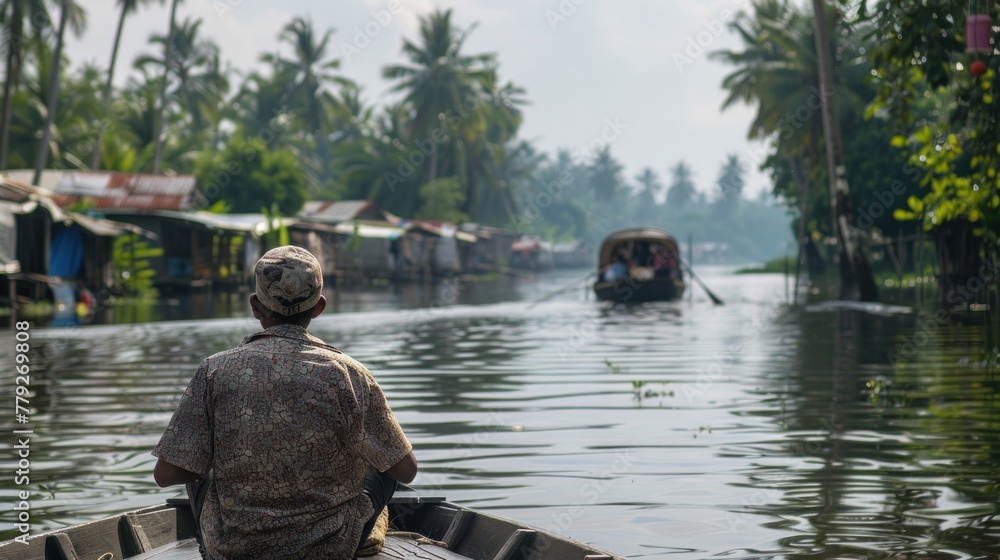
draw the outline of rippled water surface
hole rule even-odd
[[[996,558],[1000,551],[998,487],[1000,480],[1000,410],[995,327],[981,314],[930,328],[912,312],[881,313],[788,306],[781,276],[738,276],[711,270],[702,276],[728,304],[716,308],[698,291],[692,300],[620,308],[586,298],[582,286],[532,306],[531,302],[583,274],[571,272],[488,285],[445,285],[424,292],[341,294],[336,308],[316,321],[310,331],[369,365],[414,445],[422,469],[414,484],[423,492],[571,536],[633,558]],[[180,492],[156,488],[151,479],[152,449],[201,358],[232,346],[256,328],[237,300],[227,318],[31,331],[35,359],[32,470],[34,532],[158,503]],[[9,479],[2,488],[6,502],[14,496]]]

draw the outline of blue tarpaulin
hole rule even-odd
[[[54,277],[75,278],[80,272],[84,257],[83,238],[79,227],[75,225],[67,227],[59,225],[53,228],[50,252],[48,275]]]

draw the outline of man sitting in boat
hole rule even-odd
[[[287,558],[353,558],[376,524],[385,525],[383,510],[399,483],[413,481],[418,467],[409,443],[372,374],[358,362],[307,332],[308,324],[325,310],[322,270],[315,256],[301,248],[286,246],[268,251],[255,265],[256,293],[250,296],[250,307],[264,330],[246,337],[238,347],[209,357],[201,363],[153,454],[158,457],[153,476],[160,487],[186,483],[199,520],[204,554],[211,560]]]
[[[606,267],[602,276],[602,280],[611,281],[626,278],[628,275],[628,266],[625,257],[620,254],[616,256],[616,257],[614,262]]]

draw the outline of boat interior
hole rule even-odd
[[[404,559],[415,560],[426,559],[449,560],[476,559],[501,560],[538,559],[613,560],[617,558],[575,541],[497,517],[480,513],[446,502],[443,498],[420,496],[413,491],[397,492],[390,504],[390,518],[397,529],[391,527],[381,552],[368,558],[375,560]],[[28,546],[12,541],[0,544],[0,560],[200,560],[201,556],[194,535],[195,525],[187,499],[174,499],[165,504],[62,529],[28,539]]]

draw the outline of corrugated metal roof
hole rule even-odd
[[[46,195],[45,191],[29,185],[15,178],[7,177],[0,177],[0,201],[11,203],[8,211],[18,214],[28,214],[34,212],[39,206],[48,211],[54,220],[61,221],[66,220],[67,216],[55,202]]]
[[[272,228],[268,228],[268,217],[263,214],[218,214],[205,211],[191,212],[186,212],[163,210],[157,210],[148,212],[134,213],[118,213],[121,214],[151,216],[177,220],[197,224],[206,228],[247,233],[257,236],[262,236],[272,229],[277,229],[285,222],[281,217],[275,217],[271,223]],[[113,216],[116,212],[108,212]]]
[[[401,237],[406,231],[402,228],[391,226],[382,226],[352,222],[347,222],[336,225],[336,232],[347,235],[356,235],[362,238],[371,238],[394,239]]]
[[[123,233],[128,232],[134,233],[155,240],[159,237],[155,234],[137,226],[105,219],[93,217],[77,213],[67,212],[67,220],[75,223],[96,236],[111,237],[115,237]]]
[[[371,209],[372,203],[367,200],[347,200],[343,201],[307,201],[299,214],[300,218],[331,223],[345,222],[357,219],[365,211]]]
[[[33,188],[19,181],[4,177],[0,179],[0,201],[16,203],[22,203],[30,200],[32,196],[37,194]]]
[[[51,192],[51,197],[59,205],[65,207],[85,198],[92,200],[96,208],[106,208],[148,210],[187,210],[207,206],[206,198],[197,190],[195,177],[191,175],[130,174],[105,171],[70,171],[51,170],[44,172],[40,184]],[[8,176],[24,182],[30,182],[33,172],[29,170],[9,171]]]

